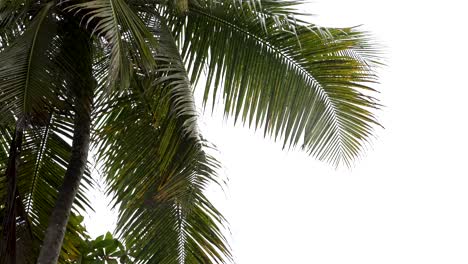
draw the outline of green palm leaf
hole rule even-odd
[[[0,68],[0,104],[1,109],[0,116],[0,121],[13,120],[13,116],[17,117],[27,115],[41,115],[45,107],[53,101],[55,97],[50,83],[54,83],[53,73],[56,69],[51,60],[51,43],[56,31],[56,27],[52,20],[49,12],[52,6],[52,2],[44,6],[31,23],[26,31],[0,53],[0,61],[2,61]]]
[[[193,96],[185,69],[169,31],[165,27],[163,21],[155,17],[151,28],[157,37],[159,43],[157,61],[156,76],[135,79],[131,93],[119,96],[119,105],[110,113],[103,116],[102,126],[98,134],[101,140],[97,148],[101,154],[110,187],[109,191],[114,197],[120,211],[118,227],[128,246],[134,253],[136,263],[216,263],[224,263],[226,257],[230,258],[229,248],[222,232],[224,219],[203,194],[206,185],[216,181],[217,162],[204,151],[205,144],[200,138],[196,124],[196,112],[193,101]]]
[[[214,105],[222,97],[225,115],[257,129],[263,128],[266,135],[282,141],[285,148],[301,147],[313,156],[337,165],[341,163],[348,164],[360,154],[378,123],[372,111],[379,106],[370,86],[377,80],[372,69],[381,62],[370,35],[355,28],[322,28],[298,19],[297,6],[301,1],[259,0],[224,1],[198,0],[143,1],[139,0],[65,0],[59,5],[29,0],[15,0],[0,2],[0,174],[0,199],[6,195],[4,171],[13,127],[16,120],[26,120],[18,179],[17,235],[19,252],[29,252],[35,258],[47,226],[47,222],[69,162],[73,132],[71,119],[81,113],[74,96],[84,90],[91,92],[97,80],[93,110],[93,140],[115,207],[119,208],[118,233],[125,242],[132,260],[137,263],[224,263],[232,258],[229,247],[223,234],[225,220],[204,195],[206,185],[220,181],[217,177],[218,162],[211,156],[197,126],[197,115],[191,86],[204,82],[204,105]],[[80,261],[78,245],[83,246],[84,230],[76,213],[90,207],[82,189],[77,197],[62,250],[61,261]],[[3,198],[0,202],[0,218],[5,217]],[[86,39],[86,47],[76,44],[78,39]],[[88,172],[83,187],[91,185]]]
[[[359,155],[361,149],[372,133],[374,125],[378,124],[371,110],[378,107],[377,100],[368,94],[373,91],[368,85],[376,81],[376,77],[371,68],[377,64],[379,59],[368,34],[352,28],[335,29],[331,28],[322,28],[294,19],[292,10],[296,2],[280,1],[261,1],[256,5],[251,1],[232,2],[198,1],[199,5],[192,5],[189,10],[186,21],[169,14],[174,30],[182,33],[178,42],[191,72],[193,81],[197,82],[202,71],[206,70],[206,82],[204,102],[211,100],[214,104],[218,96],[223,97],[225,114],[257,128],[264,127],[266,134],[283,139],[285,147],[300,145],[309,153],[321,160],[325,160],[337,165],[341,163],[350,164],[351,160]]]
[[[20,215],[24,220],[17,222],[19,227],[30,229],[18,234],[18,247],[28,258],[30,264],[35,262],[48,222],[49,216],[52,210],[68,164],[71,150],[70,142],[71,140],[72,124],[68,118],[61,116],[53,115],[44,126],[26,130],[21,154],[21,164],[19,168],[17,183],[18,192],[22,198],[21,205],[25,214]],[[84,175],[84,183],[79,191],[67,229],[65,240],[62,248],[61,263],[71,254],[77,254],[80,242],[86,235],[80,225],[82,218],[78,213],[91,209],[89,202],[86,197],[85,191],[93,185],[89,171]],[[1,129],[0,147],[0,199],[2,205],[7,191],[4,178],[6,162],[4,158],[7,154],[5,150],[11,139],[11,133],[5,128]]]
[[[115,86],[118,82],[122,88],[128,87],[135,67],[140,67],[148,73],[150,73],[154,67],[155,63],[153,56],[153,51],[157,44],[150,33],[136,13],[128,6],[124,0],[95,0],[75,3],[65,9],[69,11],[74,12],[83,19],[86,23],[101,40],[109,54],[109,58],[108,85]]]
[[[201,144],[194,137],[190,138],[183,132],[184,118],[172,116],[158,116],[162,113],[168,113],[168,105],[159,105],[151,112],[145,107],[132,107],[132,105],[145,105],[140,101],[132,101],[126,107],[119,108],[118,112],[111,114],[102,129],[100,135],[104,140],[99,148],[103,154],[104,167],[110,186],[110,190],[120,211],[117,229],[121,231],[129,248],[134,249],[137,263],[192,263],[183,261],[188,253],[209,259],[206,255],[212,255],[221,262],[216,247],[220,247],[223,252],[228,252],[219,226],[225,221],[220,215],[206,200],[201,192],[207,183],[214,180],[214,172],[216,163],[203,152]],[[207,252],[199,248],[198,244],[207,247]],[[209,244],[210,240],[217,240],[213,245]],[[132,126],[126,125],[133,120]]]

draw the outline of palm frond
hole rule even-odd
[[[187,17],[183,19],[167,14],[175,31],[181,32],[178,43],[192,76],[192,81],[196,83],[202,72],[206,70],[206,84],[204,96],[204,102],[212,101],[214,105],[219,97],[223,98],[225,114],[256,128],[263,127],[266,135],[283,139],[284,147],[294,147],[299,145],[313,156],[337,165],[341,163],[349,164],[352,159],[357,157],[373,132],[373,125],[379,125],[374,115],[370,110],[379,107],[377,101],[371,94],[373,90],[370,85],[376,82],[376,76],[372,69],[379,61],[378,52],[369,34],[353,28],[323,28],[294,19],[294,1],[230,1],[226,2],[208,1],[196,1],[200,4],[190,6]]]
[[[161,113],[167,113],[167,106],[160,105],[151,112],[145,107],[136,107],[137,103],[142,106],[141,101],[131,101],[128,106],[110,115],[102,128],[100,135],[104,140],[99,148],[103,154],[104,168],[110,188],[120,212],[117,230],[120,230],[129,248],[135,250],[136,263],[192,263],[183,261],[185,255],[190,253],[202,259],[212,254],[219,254],[217,248],[227,253],[227,248],[219,227],[224,221],[206,200],[201,192],[207,182],[211,182],[215,179],[214,172],[216,163],[208,158],[195,138],[188,137],[181,128],[185,120],[181,118],[176,122],[174,116],[165,116]],[[200,249],[197,243],[208,248]],[[126,125],[132,120],[132,126]],[[187,238],[187,232],[192,235]],[[212,239],[214,245],[209,244]],[[214,255],[214,259],[221,257]],[[209,214],[210,210],[216,213]]]
[[[111,112],[103,115],[98,135],[100,142],[97,146],[110,187],[109,191],[115,198],[115,203],[120,211],[117,230],[120,231],[135,258],[135,263],[223,263],[231,257],[229,248],[222,232],[225,221],[222,216],[204,196],[203,191],[207,184],[218,181],[215,173],[218,163],[204,151],[206,147],[199,134],[196,124],[197,113],[194,106],[192,90],[183,64],[169,31],[159,17],[153,17],[151,27],[158,40],[159,45],[156,59],[157,63],[156,76],[142,76],[133,81],[131,93],[122,95],[115,99],[120,101]]]
[[[73,12],[85,22],[87,27],[91,27],[94,33],[101,39],[107,51],[109,49],[109,58],[108,85],[114,87],[118,83],[121,88],[126,88],[129,84],[135,67],[140,67],[148,73],[152,71],[155,65],[153,54],[155,48],[157,44],[155,40],[136,13],[128,6],[124,0],[95,0],[82,2],[73,3],[66,10]]]
[[[73,128],[71,120],[65,116],[53,115],[44,126],[25,129],[21,154],[21,162],[19,167],[17,183],[17,190],[21,199],[20,204],[24,212],[21,219],[17,220],[18,230],[29,225],[30,231],[18,234],[18,246],[21,251],[27,253],[33,264],[36,259],[48,222],[49,217],[52,210],[68,164],[71,150],[70,144],[71,140],[70,136]],[[67,229],[61,255],[61,264],[71,254],[77,254],[80,242],[86,235],[80,224],[83,218],[78,214],[91,208],[90,204],[86,197],[86,190],[92,186],[92,180],[88,170],[84,177],[84,183],[81,187],[77,196]],[[3,205],[6,189],[3,170],[5,166],[4,159],[4,148],[11,137],[11,132],[6,128],[2,128],[0,140],[0,182],[0,197]],[[27,245],[26,249],[21,247]]]
[[[63,97],[66,92],[66,82],[57,77],[67,67],[63,67],[63,61],[57,58],[57,50],[59,50],[60,40],[57,36],[57,24],[50,11],[53,6],[52,2],[44,5],[21,36],[17,37],[13,43],[0,52],[0,59],[3,63],[0,67],[0,123],[11,122],[21,117],[26,118],[26,123],[33,122],[43,122],[47,117],[47,112],[52,109],[56,108],[63,104]],[[73,71],[70,75],[74,76]]]

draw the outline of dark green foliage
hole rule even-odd
[[[18,251],[28,255],[31,259],[30,263],[34,263],[48,224],[48,219],[55,203],[59,188],[63,179],[68,162],[71,147],[67,139],[71,129],[69,121],[63,117],[54,115],[45,126],[25,130],[23,140],[19,170],[17,180],[17,185],[25,215],[21,216],[17,224],[19,228],[26,231],[18,232],[19,246]],[[81,222],[83,218],[78,214],[82,211],[91,209],[85,195],[85,191],[92,185],[92,180],[88,171],[85,175],[81,190],[76,198],[72,215],[70,219],[66,238],[63,245],[62,256],[76,252],[76,248],[79,243],[79,238],[83,237],[84,233],[77,224]],[[9,146],[11,138],[12,129],[3,128],[0,140],[0,156],[3,164],[3,158],[6,157],[5,148]],[[4,183],[4,168],[0,168],[0,198],[2,202],[7,193]],[[25,245],[28,248],[20,248]]]
[[[264,129],[265,135],[282,141],[285,148],[301,147],[312,156],[336,165],[349,165],[363,150],[378,123],[372,111],[379,107],[371,87],[377,80],[373,69],[380,64],[379,54],[369,34],[356,28],[323,28],[300,20],[296,8],[298,1],[263,0],[220,1],[202,0],[73,0],[60,2],[28,0],[0,0],[0,200],[0,218],[6,217],[4,199],[8,194],[5,175],[12,132],[18,120],[25,120],[23,141],[17,180],[17,189],[24,211],[17,219],[18,248],[34,262],[46,230],[48,218],[54,205],[69,162],[74,119],[77,115],[76,96],[81,89],[94,88],[92,123],[93,148],[98,160],[97,166],[108,184],[108,193],[119,212],[117,232],[122,244],[108,234],[89,242],[78,213],[90,209],[84,190],[92,185],[89,169],[75,201],[62,250],[60,262],[87,263],[114,263],[131,252],[131,261],[137,263],[227,263],[233,258],[224,235],[225,220],[204,195],[207,184],[221,182],[216,173],[219,165],[215,158],[208,154],[209,144],[203,139],[197,126],[197,113],[194,103],[193,88],[204,81],[204,104],[213,107],[222,98],[225,115],[256,129]],[[93,48],[92,52],[71,48],[75,32],[85,32]],[[92,56],[92,82],[82,68],[80,55]],[[33,239],[27,240],[28,232]]]
[[[192,74],[192,80],[196,81],[205,69],[207,73],[207,79],[204,98],[205,104],[210,98],[214,104],[219,93],[225,104],[225,114],[257,128],[263,127],[266,134],[283,139],[285,147],[301,144],[303,149],[319,159],[328,161],[336,165],[343,163],[349,165],[350,161],[358,155],[377,121],[369,110],[378,106],[375,99],[365,92],[373,90],[368,85],[377,81],[372,69],[378,62],[377,54],[367,33],[348,28],[341,29],[323,28],[296,20],[287,12],[296,3],[285,1],[262,1],[261,6],[253,7],[248,0],[240,4],[234,1],[230,4],[207,1],[199,1],[200,5],[192,8],[183,27],[183,34],[180,41],[183,55]]]
[[[82,240],[79,246],[79,253],[74,256],[70,256],[66,263],[81,264],[116,264],[118,263],[123,264],[128,263],[132,263],[132,258],[128,251],[122,243],[118,240],[113,237],[111,233],[108,232],[104,235],[102,235],[93,240],[85,239],[87,240]]]

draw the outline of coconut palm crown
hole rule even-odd
[[[79,214],[92,208],[86,190],[94,186],[90,171],[97,169],[106,181],[113,206],[118,210],[117,232],[128,250],[128,259],[135,263],[230,263],[233,258],[226,237],[226,221],[203,193],[209,183],[223,184],[216,172],[220,165],[209,150],[211,146],[203,137],[197,125],[197,113],[192,88],[203,89],[203,106],[211,108],[220,101],[225,115],[256,129],[263,129],[265,136],[281,141],[285,148],[300,148],[316,158],[336,165],[350,165],[362,152],[378,123],[372,111],[380,107],[371,86],[378,81],[374,69],[380,64],[379,50],[368,33],[356,28],[328,28],[309,23],[298,10],[299,0],[68,0],[63,1],[33,0],[0,0],[0,179],[1,261],[7,263],[81,263],[79,252],[86,235]],[[96,162],[88,162],[89,148],[96,154]]]

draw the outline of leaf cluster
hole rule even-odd
[[[193,88],[203,89],[204,106],[213,108],[221,101],[226,116],[256,129],[263,129],[265,136],[282,141],[284,148],[301,148],[312,156],[336,165],[345,164],[349,166],[361,154],[378,123],[373,112],[379,105],[372,87],[378,80],[374,69],[381,64],[379,51],[370,34],[357,28],[324,28],[298,19],[300,1],[260,0],[70,0],[64,1],[0,0],[0,180],[0,217],[9,217],[4,211],[4,198],[7,194],[5,173],[13,131],[21,119],[24,132],[17,183],[20,202],[17,212],[18,248],[31,256],[37,254],[69,160],[73,135],[73,119],[79,112],[75,98],[91,84],[93,92],[92,127],[92,151],[97,154],[97,163],[89,166],[74,206],[62,252],[61,262],[78,260],[87,263],[102,261],[113,263],[130,252],[134,263],[226,263],[232,260],[232,254],[225,235],[226,221],[203,192],[210,183],[223,184],[216,172],[220,165],[209,153],[210,144],[204,139],[197,125],[198,115],[193,96]],[[122,244],[108,234],[90,242],[78,213],[91,209],[85,191],[93,186],[90,171],[92,165],[100,171],[108,186],[107,194],[112,197],[112,204],[119,212],[117,234]]]

